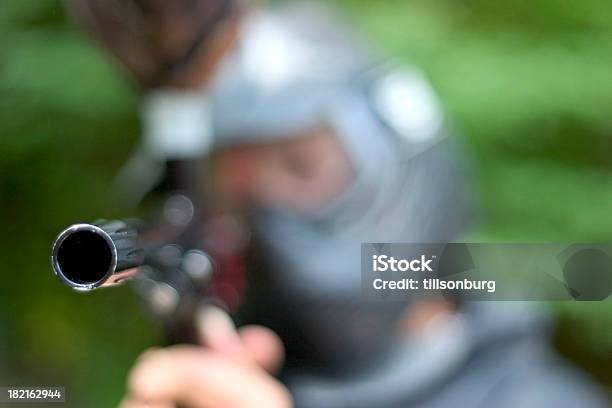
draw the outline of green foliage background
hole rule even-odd
[[[108,198],[109,182],[138,139],[137,94],[112,63],[67,23],[57,0],[2,0],[0,10],[0,264],[5,282],[0,288],[0,374],[3,384],[66,384],[70,406],[107,408],[119,401],[127,369],[142,349],[159,342],[159,334],[127,287],[80,296],[59,285],[49,270],[49,244],[62,227],[75,221],[120,214],[122,209]],[[612,3],[595,0],[508,0],[502,3],[483,0],[400,1],[337,0],[376,49],[422,67],[436,87],[474,165],[476,189],[481,206],[479,223],[467,238],[480,241],[611,241],[612,225]],[[589,370],[605,384],[612,384],[612,307],[609,303],[562,303],[551,306],[561,321],[555,342],[564,353]]]

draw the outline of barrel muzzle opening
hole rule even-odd
[[[111,237],[103,229],[91,224],[76,224],[62,231],[54,243],[52,254],[52,266],[57,276],[66,284],[76,290],[85,291],[92,290],[104,284],[107,279],[114,273],[117,265],[117,249]]]

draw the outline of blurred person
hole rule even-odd
[[[198,321],[203,347],[182,345],[148,351],[139,359],[129,377],[124,408],[188,406],[193,407],[259,406],[366,407],[443,407],[457,404],[467,407],[598,407],[607,405],[591,382],[558,358],[547,345],[547,320],[528,307],[489,303],[473,304],[446,301],[368,302],[361,298],[360,242],[451,242],[467,223],[461,178],[448,141],[449,130],[431,87],[416,68],[397,69],[368,51],[325,10],[308,4],[267,10],[245,0],[72,0],[75,17],[110,50],[143,91],[143,154],[161,161],[210,154],[210,228],[223,231],[227,245],[243,249],[245,237],[250,237],[250,286],[240,320],[249,324],[236,331],[230,318],[218,308],[204,307]],[[226,290],[221,297],[233,305],[241,294]]]

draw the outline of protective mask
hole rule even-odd
[[[446,142],[430,139],[427,148],[415,149],[371,114],[368,97],[349,95],[337,105],[338,112],[330,114],[329,121],[352,162],[355,174],[354,182],[334,202],[330,203],[313,218],[265,208],[260,212],[255,227],[255,234],[267,258],[268,281],[266,287],[268,302],[275,305],[276,322],[267,322],[281,332],[288,326],[284,340],[291,354],[295,353],[300,361],[314,361],[313,365],[355,370],[354,365],[368,365],[371,358],[385,358],[381,350],[390,349],[395,340],[397,321],[405,311],[407,304],[400,302],[366,302],[361,298],[360,247],[361,242],[444,242],[453,238],[462,224],[463,212],[459,204],[460,190],[457,173]]]

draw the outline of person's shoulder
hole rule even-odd
[[[553,406],[561,408],[581,407],[588,408],[601,408],[608,407],[609,403],[600,388],[584,373],[576,369],[555,355],[547,364],[535,364],[522,372],[518,372],[508,376],[506,380],[499,388],[499,394],[490,397],[497,402],[499,407],[532,407]]]
[[[481,304],[464,305],[463,312],[469,324],[473,343],[473,350],[467,363],[454,379],[448,385],[445,402],[450,398],[470,395],[481,406],[504,408],[522,407],[527,408],[552,407],[567,408],[576,407],[601,408],[610,406],[598,384],[586,373],[575,367],[556,352],[549,344],[550,319],[546,312],[529,304],[495,304],[484,302]]]

